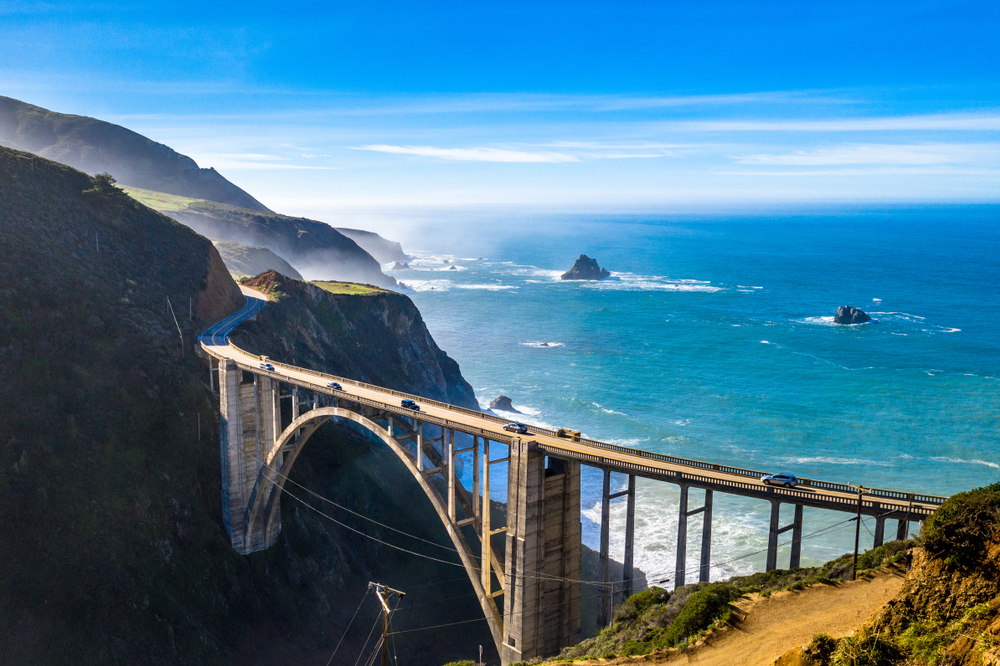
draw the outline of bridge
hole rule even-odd
[[[581,564],[580,480],[581,464],[603,470],[600,567],[609,608],[609,501],[620,496],[626,497],[624,574],[615,586],[627,596],[632,590],[634,540],[635,482],[638,477],[675,484],[680,488],[675,587],[686,584],[687,518],[703,513],[698,579],[708,580],[711,557],[713,496],[717,491],[752,498],[771,504],[766,570],[777,569],[778,536],[791,530],[789,569],[800,564],[804,506],[875,517],[874,545],[883,544],[887,519],[897,521],[896,539],[905,538],[910,521],[922,520],[944,501],[943,497],[867,487],[863,495],[852,485],[806,478],[795,488],[782,488],[760,482],[764,472],[723,464],[686,459],[592,440],[572,431],[558,432],[530,425],[526,434],[508,431],[508,419],[274,361],[241,350],[227,340],[229,331],[267,305],[264,295],[243,287],[248,302],[241,311],[204,331],[200,348],[209,361],[212,387],[220,397],[223,517],[235,551],[245,554],[268,548],[276,542],[280,529],[280,497],[293,464],[313,433],[329,419],[346,419],[370,431],[396,454],[426,494],[446,530],[468,574],[504,664],[551,655],[580,640]],[[507,464],[507,509],[505,525],[493,524],[490,498],[491,470],[498,464]],[[456,470],[456,456],[472,453],[471,489],[465,487]],[[627,474],[626,490],[611,493],[611,473]],[[794,506],[792,523],[782,526],[779,512],[783,504]],[[689,490],[700,489],[701,507],[689,508]],[[282,419],[281,400],[291,400],[291,421]],[[418,412],[400,405],[407,398],[419,406]]]

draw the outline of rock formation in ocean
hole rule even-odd
[[[500,395],[489,404],[489,409],[515,413],[519,414],[523,413],[514,408],[510,397],[504,395]]]
[[[599,266],[597,260],[590,258],[585,254],[581,254],[574,264],[572,268],[560,277],[564,280],[600,280],[611,275],[608,270]]]
[[[869,315],[861,310],[850,306],[845,305],[839,307],[834,318],[834,323],[845,325],[865,323],[872,319]]]
[[[410,267],[407,263],[403,263],[396,261],[390,270],[394,270],[392,271],[409,269]]]

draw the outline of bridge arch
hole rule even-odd
[[[307,411],[294,420],[277,438],[265,457],[245,510],[245,522],[248,542],[252,533],[262,533],[265,543],[272,543],[278,529],[279,499],[292,467],[311,436],[326,422],[335,418],[347,419],[366,429],[385,443],[403,463],[429,499],[455,547],[479,600],[497,649],[501,650],[503,639],[503,618],[492,595],[485,590],[479,568],[468,543],[460,528],[450,520],[447,503],[424,472],[420,470],[408,450],[377,422],[357,412],[338,406],[328,406]]]

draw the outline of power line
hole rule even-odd
[[[330,657],[327,663],[328,666],[332,663],[333,658],[337,652],[359,612],[370,591],[370,587],[366,592],[353,615],[341,638]]]

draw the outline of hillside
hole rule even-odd
[[[267,248],[255,247],[244,245],[230,241],[218,240],[212,240],[215,246],[230,272],[239,276],[252,276],[270,270],[274,270],[284,275],[297,279],[303,278],[290,264]]]
[[[13,665],[110,664],[249,664],[326,663],[372,579],[406,590],[414,610],[399,611],[398,621],[414,628],[479,617],[479,606],[461,569],[398,552],[334,524],[292,499],[282,500],[282,534],[276,547],[244,558],[232,550],[222,523],[217,397],[208,390],[208,371],[190,347],[195,332],[241,307],[243,300],[212,244],[186,227],[130,199],[106,183],[60,164],[0,148],[0,396],[0,663]],[[425,540],[449,543],[421,492],[391,453],[352,430],[329,425],[319,431],[296,463],[292,479],[363,514],[380,517]],[[472,398],[455,366],[435,367],[431,341],[391,328],[374,340],[349,317],[365,319],[364,308],[341,307],[345,326],[337,341],[345,350],[366,343],[373,351],[348,369],[418,394]],[[489,643],[484,623],[454,638],[439,631],[415,632],[399,643],[415,666],[435,666]],[[340,650],[353,660],[376,613],[369,599]],[[411,540],[342,511],[335,517],[358,530],[412,548]],[[422,371],[392,378],[381,362],[388,355],[423,356]],[[311,340],[299,335],[294,324],[275,317],[272,324],[289,329],[286,345],[305,349]],[[168,297],[185,336],[183,356]],[[321,321],[330,314],[318,305],[311,315]],[[189,298],[194,321],[187,320]]]
[[[68,165],[92,175],[105,172],[111,173],[121,184],[233,205],[253,210],[267,212],[267,208],[243,190],[230,182],[212,168],[202,169],[192,159],[126,128],[93,118],[59,113],[0,95],[0,145],[29,152]]]
[[[308,279],[338,280],[366,283],[384,287],[396,286],[395,280],[383,274],[379,263],[356,243],[325,223],[312,220],[250,210],[211,201],[193,199],[128,187],[130,196],[209,237],[267,248],[287,261]]]

